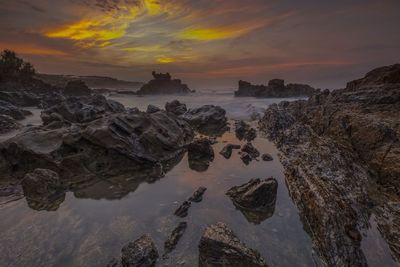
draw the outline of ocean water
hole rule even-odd
[[[219,154],[225,143],[244,144],[235,137],[233,129],[217,139],[217,143],[213,145],[215,158],[206,170],[199,171],[191,168],[186,155],[179,159],[174,167],[160,179],[151,182],[127,176],[104,180],[98,179],[73,189],[54,201],[53,211],[39,211],[29,207],[23,195],[0,198],[0,266],[105,266],[114,257],[119,259],[121,247],[145,234],[149,234],[154,240],[162,256],[164,243],[173,229],[182,221],[186,221],[189,225],[176,248],[167,258],[160,258],[156,266],[198,266],[198,245],[202,234],[207,225],[220,221],[226,223],[247,246],[259,251],[269,266],[325,266],[314,250],[310,237],[305,230],[297,209],[291,199],[285,184],[285,178],[276,147],[260,133],[252,144],[262,153],[269,153],[275,158],[272,162],[252,161],[248,166],[241,162],[237,149],[229,160]],[[203,92],[188,96],[153,96],[139,97],[128,95],[113,95],[109,97],[129,107],[137,107],[144,111],[149,103],[163,108],[167,101],[175,99],[187,104],[189,108],[209,104],[219,105],[226,109],[232,127],[235,119],[249,119],[254,112],[261,112],[271,104],[284,99],[234,98],[231,93],[221,92]],[[254,178],[264,178],[274,177],[278,182],[278,190],[275,204],[265,216],[255,219],[250,217],[235,207],[226,193],[231,187],[243,184]],[[385,261],[385,266],[393,266],[387,247],[373,250],[382,242],[375,228],[365,246],[371,266],[380,266],[379,263]],[[174,215],[174,211],[201,185],[207,188],[202,202],[192,204],[187,217],[182,219]],[[39,111],[34,109],[34,116],[27,118],[24,124],[39,124]],[[378,258],[388,260],[379,262]]]

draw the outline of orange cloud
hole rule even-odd
[[[9,49],[14,51],[20,54],[27,55],[37,55],[56,56],[64,56],[68,54],[64,52],[59,50],[58,50],[34,44],[18,44],[0,43],[0,50]]]

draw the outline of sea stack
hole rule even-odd
[[[162,73],[156,73],[154,70],[152,73],[153,79],[147,83],[143,85],[137,93],[139,95],[162,94],[186,94],[192,92],[187,85],[182,83],[181,79],[173,79],[169,73],[164,74]]]

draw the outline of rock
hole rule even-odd
[[[367,73],[364,78],[353,81],[347,84],[347,88],[351,90],[371,86],[377,86],[391,84],[400,84],[400,64],[396,64],[394,65],[381,67],[373,70]]]
[[[185,104],[181,103],[177,100],[173,100],[172,102],[167,102],[165,106],[165,110],[168,112],[170,112],[178,116],[183,115],[186,111],[187,113],[187,108]]]
[[[154,113],[160,111],[161,109],[153,105],[149,104],[147,108],[147,111],[145,112],[150,113]]]
[[[4,115],[0,114],[0,134],[4,134],[14,130],[20,129],[23,126],[19,123],[13,118],[7,115]]]
[[[92,121],[102,117],[105,115],[115,113],[120,113],[125,111],[124,106],[118,102],[111,100],[107,100],[104,96],[100,95],[94,95],[87,97],[69,97],[64,101],[43,111],[41,117],[45,125],[46,125],[54,121],[64,121],[72,123],[83,123]]]
[[[199,132],[205,134],[218,135],[222,135],[227,129],[227,122],[226,111],[219,106],[209,105],[205,105],[199,108],[189,109],[186,113],[181,116],[188,121],[191,126],[195,128]]]
[[[243,153],[241,153],[240,158],[243,162],[245,165],[249,165],[253,158],[247,153],[245,152]]]
[[[38,106],[40,102],[40,97],[32,93],[23,91],[9,92],[0,91],[0,100],[8,102],[18,107],[29,107]]]
[[[92,90],[82,81],[80,80],[74,80],[68,82],[65,88],[62,89],[61,92],[64,96],[89,96],[92,94]]]
[[[225,145],[223,149],[219,153],[227,159],[229,159],[231,157],[233,149],[240,149],[241,146],[240,145],[229,144]]]
[[[274,158],[270,155],[271,154],[265,153],[261,156],[263,161],[272,161],[273,159]]]
[[[127,245],[122,248],[121,263],[123,267],[154,267],[159,256],[156,246],[153,241],[149,235],[144,235],[133,242],[131,242]]]
[[[255,159],[260,156],[260,152],[250,143],[249,142],[247,143],[242,147],[241,151],[246,153],[250,155],[249,156],[253,159]]]
[[[209,165],[214,159],[214,152],[210,141],[206,138],[201,138],[203,139],[198,139],[192,142],[188,147],[188,155],[189,167],[194,170],[199,171],[204,171],[208,169]]]
[[[22,186],[24,193],[26,199],[30,208],[37,210],[44,210],[53,211],[58,209],[60,204],[64,201],[65,197],[65,192],[61,182],[58,174],[51,170],[37,168],[33,172],[26,174],[22,181]]]
[[[203,187],[199,187],[193,194],[189,199],[190,202],[197,202],[195,203],[201,202],[204,194],[207,189],[208,188]]]
[[[182,218],[186,217],[188,215],[188,211],[191,206],[191,202],[187,201],[186,201],[174,212],[174,216],[175,215]]]
[[[277,191],[278,183],[274,178],[270,178],[265,180],[256,179],[252,179],[247,183],[240,186],[236,186],[228,190],[227,194],[232,200],[234,204],[245,216],[249,222],[257,224],[272,216],[275,209],[275,204],[277,195]]]
[[[107,267],[120,267],[121,265],[120,261],[115,258],[112,258],[106,266]]]
[[[159,94],[186,94],[192,92],[186,84],[182,84],[181,80],[177,79],[172,79],[169,73],[164,74],[160,73],[153,72],[152,71],[153,79],[154,80],[150,80],[147,84],[144,84],[137,92],[138,95]]]
[[[311,96],[319,91],[308,85],[300,84],[292,84],[284,85],[284,80],[278,79],[274,79],[270,80],[267,86],[263,85],[252,85],[251,83],[243,81],[239,81],[239,86],[238,91],[235,91],[235,96],[238,97],[248,96],[257,97],[288,97]]]
[[[24,119],[26,115],[31,115],[32,113],[28,111],[24,110],[21,109],[8,102],[0,100],[0,114],[3,115],[7,115],[11,117],[16,120],[20,120]]]
[[[167,254],[174,250],[180,239],[183,235],[187,227],[187,223],[185,222],[181,222],[172,232],[168,239],[165,241],[164,248],[165,254]]]
[[[250,125],[249,125],[243,121],[236,121],[235,124],[235,132],[236,136],[239,140],[243,140],[251,141],[255,139],[257,135],[257,134],[255,129],[250,127]]]
[[[257,251],[246,247],[237,237],[231,229],[229,229],[227,225],[219,221],[218,223],[208,226],[200,240],[199,249],[199,267],[214,266],[239,266],[254,267],[267,266],[264,260]]]

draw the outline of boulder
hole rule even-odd
[[[188,147],[188,155],[189,167],[194,170],[199,171],[204,171],[208,169],[209,165],[214,159],[214,153],[210,140],[206,138],[201,138],[203,139],[198,139],[192,142]]]
[[[154,267],[159,256],[157,248],[155,244],[149,235],[144,235],[133,242],[131,242],[122,248],[121,263],[123,267]]]
[[[153,72],[152,73],[153,79],[147,83],[142,86],[137,92],[138,95],[161,94],[186,94],[192,92],[187,85],[182,83],[180,79],[173,79],[169,73],[164,74],[160,73]]]
[[[235,124],[235,132],[236,136],[239,140],[243,140],[243,139],[250,142],[256,138],[257,134],[255,129],[250,127],[251,126],[243,121],[236,121]]]
[[[229,159],[231,157],[233,149],[240,149],[241,146],[239,145],[232,144],[228,144],[224,146],[224,147],[219,153],[227,159]]]
[[[161,109],[156,106],[149,104],[146,111],[148,113],[154,113],[160,111]]]
[[[187,227],[187,223],[185,222],[180,222],[178,226],[174,229],[164,244],[164,254],[167,254],[174,250],[180,239],[183,235]]]
[[[268,266],[265,261],[258,252],[247,247],[242,243],[231,229],[229,229],[227,225],[219,221],[218,223],[208,226],[202,236],[199,245],[199,267],[224,266],[229,266],[264,267]]]
[[[275,204],[277,195],[277,191],[278,183],[274,178],[270,178],[265,180],[255,179],[251,179],[249,182],[242,185],[233,187],[229,190],[228,190],[227,194],[232,200],[234,204],[244,215],[249,222],[257,224],[272,216],[275,209]]]
[[[227,122],[226,111],[222,108],[218,106],[210,105],[205,105],[198,108],[190,109],[184,114],[181,116],[188,121],[191,126],[195,128],[198,132],[206,134],[216,135],[220,135],[224,133],[227,129]]]
[[[252,159],[255,159],[260,156],[260,152],[249,142],[242,146],[242,147],[241,151],[248,154]]]
[[[170,112],[178,116],[179,116],[187,112],[187,108],[185,104],[182,103],[177,100],[174,100],[170,102],[167,102],[165,106],[165,110],[168,112]]]
[[[118,102],[111,100],[106,99],[103,95],[94,95],[87,97],[69,97],[64,101],[47,109],[42,112],[41,117],[45,125],[46,125],[54,121],[65,121],[71,123],[84,123],[92,121],[102,117],[105,115],[115,113],[120,113],[125,111],[124,106]]]
[[[253,158],[247,153],[246,152],[242,152],[240,155],[240,159],[242,160],[245,165],[249,165]]]
[[[62,89],[61,92],[64,96],[90,96],[92,93],[92,91],[83,81],[79,80],[71,80],[73,81],[69,81],[65,87],[65,88]]]

